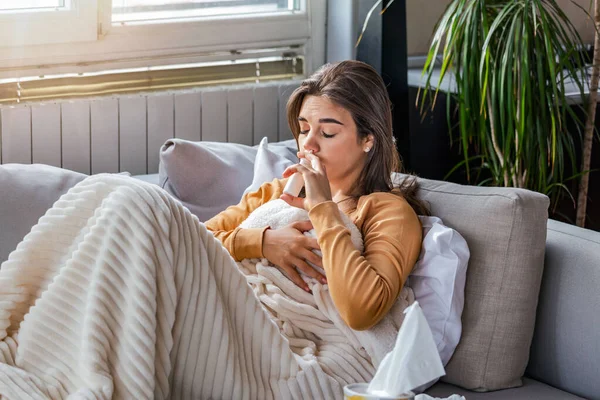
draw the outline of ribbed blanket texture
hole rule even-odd
[[[63,195],[32,229],[0,269],[0,399],[341,399],[343,384],[371,380],[377,364],[393,344],[404,308],[414,300],[406,289],[388,317],[371,331],[355,332],[349,329],[338,316],[324,285],[313,285],[313,296],[296,287],[265,260],[247,260],[237,264],[217,239],[180,203],[157,186],[123,176],[102,174],[88,177]]]

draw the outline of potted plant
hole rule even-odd
[[[565,181],[578,176],[572,132],[567,132],[567,119],[572,118],[580,129],[583,124],[572,108],[582,106],[570,104],[567,98],[567,86],[570,82],[584,101],[584,91],[586,58],[581,37],[555,0],[452,0],[437,24],[423,72],[426,77],[421,106],[429,99],[433,109],[439,89],[432,89],[432,78],[437,67],[440,72],[437,88],[448,74],[455,81],[456,92],[452,94],[456,101],[460,135],[459,139],[464,159],[456,168],[465,167],[470,183],[526,188],[547,194],[555,204],[562,194],[569,193]],[[566,167],[570,168],[571,176],[565,176]]]

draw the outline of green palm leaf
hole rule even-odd
[[[465,168],[469,179],[479,179],[482,174],[472,175],[469,170],[474,167],[488,171],[483,177],[485,184],[524,187],[547,194],[555,201],[566,192],[564,170],[567,166],[576,175],[575,151],[572,133],[567,131],[567,120],[574,120],[578,131],[584,124],[576,115],[575,108],[581,106],[570,104],[567,97],[567,84],[571,83],[584,98],[586,79],[584,69],[587,61],[582,53],[583,43],[579,34],[555,0],[452,0],[437,23],[423,72],[426,84],[419,94],[418,103],[422,112],[426,112],[427,106],[435,107],[435,100],[443,78],[452,77],[456,82],[456,93],[451,94],[457,106],[461,148],[464,159],[457,167]],[[432,78],[436,72],[436,60],[441,57],[440,75],[434,88]],[[453,113],[448,109],[447,114],[449,119]]]

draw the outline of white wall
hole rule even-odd
[[[408,52],[409,56],[422,55],[426,54],[433,30],[437,21],[443,13],[450,0],[407,0],[407,21],[408,43]],[[593,24],[583,12],[583,11],[569,0],[557,0],[558,3],[570,18],[572,23],[576,26],[585,43],[593,44],[593,35],[594,33]],[[578,5],[589,11],[590,0],[574,0]]]

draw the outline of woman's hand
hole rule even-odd
[[[330,184],[325,169],[320,160],[317,156],[311,153],[305,153],[304,158],[311,162],[311,168],[298,163],[287,168],[283,173],[283,177],[286,178],[297,172],[302,173],[304,179],[306,198],[295,197],[287,194],[283,194],[279,197],[290,205],[299,208],[309,211],[317,204],[326,201],[332,200]],[[300,153],[297,154],[302,157]]]
[[[303,289],[309,292],[310,290],[298,272],[295,268],[296,267],[307,275],[325,284],[327,282],[325,277],[307,263],[307,260],[317,266],[322,267],[322,261],[321,257],[314,253],[313,249],[320,250],[317,240],[303,235],[303,232],[313,229],[311,222],[308,220],[296,222],[276,230],[268,229],[264,232],[263,241],[263,255],[273,264],[286,273],[290,280]]]

